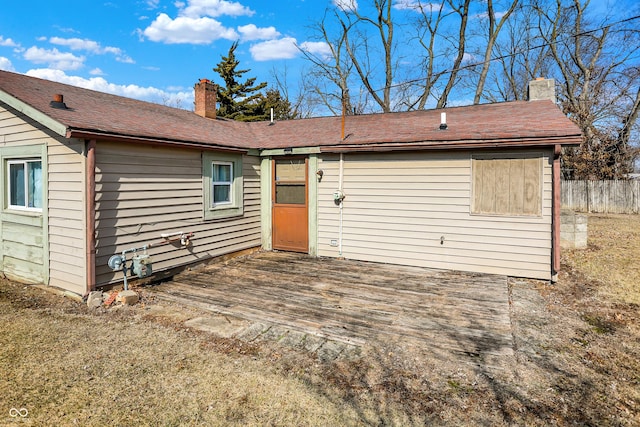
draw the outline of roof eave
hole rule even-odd
[[[12,108],[23,114],[44,126],[57,134],[61,136],[66,136],[67,130],[67,126],[55,120],[43,112],[18,99],[4,91],[0,90],[0,101],[8,105]]]
[[[233,152],[246,153],[251,149],[238,147],[192,141],[176,140],[149,137],[118,134],[93,130],[79,129],[68,129],[65,136],[68,138],[91,139],[114,142],[134,143],[156,145],[171,146],[204,150],[222,151]]]
[[[566,136],[541,138],[494,140],[470,140],[448,141],[420,141],[396,143],[343,144],[326,146],[321,146],[320,151],[324,153],[335,153],[355,151],[366,152],[382,152],[397,151],[420,150],[442,150],[465,149],[485,149],[518,148],[548,147],[557,145],[568,146],[578,146],[582,141],[582,135],[570,135]]]

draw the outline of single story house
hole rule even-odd
[[[195,84],[195,112],[134,100],[0,70],[0,270],[8,277],[26,282],[47,284],[80,294],[124,280],[120,267],[147,262],[155,275],[220,256],[259,248],[303,252],[312,256],[333,257],[483,273],[494,273],[551,280],[559,272],[560,147],[580,144],[580,130],[553,103],[553,80],[533,81],[530,91],[545,99],[448,108],[437,110],[305,119],[277,122],[241,123],[215,117],[215,85],[204,79]]]

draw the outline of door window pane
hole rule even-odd
[[[300,204],[304,205],[306,201],[305,198],[305,184],[278,183],[276,185],[276,198],[275,202],[281,204]]]
[[[306,166],[305,159],[277,159],[275,163],[275,203],[282,204],[297,204],[304,205],[306,202]]]
[[[305,181],[306,177],[306,165],[304,159],[289,159],[291,160],[278,159],[276,162],[275,169],[276,181]]]

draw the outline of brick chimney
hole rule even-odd
[[[198,83],[196,83],[194,87],[195,97],[195,113],[199,116],[212,119],[216,119],[216,85],[208,79],[200,79]]]
[[[544,100],[550,100],[555,103],[556,102],[555,85],[555,79],[546,79],[541,77],[529,82],[528,93],[529,101]]]

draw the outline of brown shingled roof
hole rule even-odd
[[[521,101],[398,113],[347,116],[345,120],[345,139],[341,140],[341,117],[324,117],[277,122],[244,123],[221,119],[205,119],[189,111],[131,99],[4,71],[0,71],[0,90],[58,122],[66,127],[67,136],[126,139],[191,145],[202,147],[246,149],[252,148],[265,149],[296,147],[319,147],[323,151],[372,150],[519,146],[536,146],[560,144],[579,144],[581,140],[580,130],[550,101]],[[49,104],[55,94],[62,94],[68,109],[55,109]],[[448,129],[439,130],[440,112],[446,112]]]
[[[246,124],[223,119],[213,120],[198,116],[194,112],[95,91],[14,73],[0,71],[0,89],[15,98],[43,113],[66,127],[68,136],[100,136],[106,138],[129,138],[133,139],[206,146],[248,149],[255,145]],[[68,109],[53,108],[50,104],[55,94],[62,94]]]
[[[367,150],[383,150],[417,148],[449,148],[466,146],[523,146],[565,144],[579,144],[581,139],[580,130],[552,102],[548,101],[521,101],[448,108],[440,110],[424,110],[411,112],[347,116],[345,120],[345,138],[341,141],[341,117],[316,118],[282,122],[278,122],[270,126],[266,123],[251,123],[252,130],[262,148],[320,146],[322,151]],[[440,116],[441,112],[446,112],[447,130],[440,130]]]

